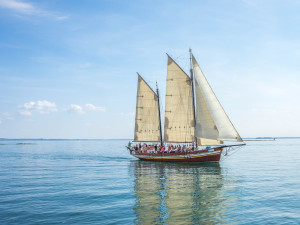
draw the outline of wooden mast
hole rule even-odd
[[[195,102],[194,85],[194,76],[193,71],[192,54],[192,49],[189,49],[190,57],[190,69],[191,81],[192,91],[193,107],[194,123],[194,140],[197,148],[197,144],[196,129],[196,109]]]
[[[158,87],[157,82],[156,80],[156,91],[158,102],[158,106],[159,120],[160,137],[161,146],[163,146],[162,134],[161,119],[160,107],[160,103],[159,99],[160,100]]]

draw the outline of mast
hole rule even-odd
[[[161,120],[160,105],[160,100],[158,87],[157,82],[156,80],[156,91],[158,102],[158,106],[159,120],[160,137],[161,146],[163,146],[162,133]]]
[[[190,71],[191,79],[192,93],[193,107],[194,123],[194,140],[197,148],[197,144],[196,129],[196,111],[195,102],[194,85],[194,76],[193,71],[192,54],[192,49],[189,49],[190,57]]]

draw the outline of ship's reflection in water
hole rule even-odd
[[[222,169],[218,163],[214,164],[191,164],[132,161],[130,164],[130,170],[135,179],[134,182],[134,189],[136,201],[134,208],[134,212],[136,215],[135,224],[204,224],[231,223],[230,213],[233,209],[234,202],[238,199],[231,194],[235,192],[230,188],[234,186],[230,181],[224,182],[224,178],[222,173]]]

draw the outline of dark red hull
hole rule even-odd
[[[138,153],[132,152],[131,154],[137,158],[141,160],[150,161],[171,162],[219,162],[221,157],[222,150],[223,149],[219,147],[217,148],[213,148],[209,150],[194,151],[182,153]]]

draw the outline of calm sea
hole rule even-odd
[[[248,142],[246,146],[225,158],[218,164],[201,164],[157,163],[140,161],[130,156],[124,147],[129,140],[0,140],[0,224],[185,224],[300,224],[300,139],[281,139],[274,141]],[[33,143],[33,145],[16,145],[20,142]]]

